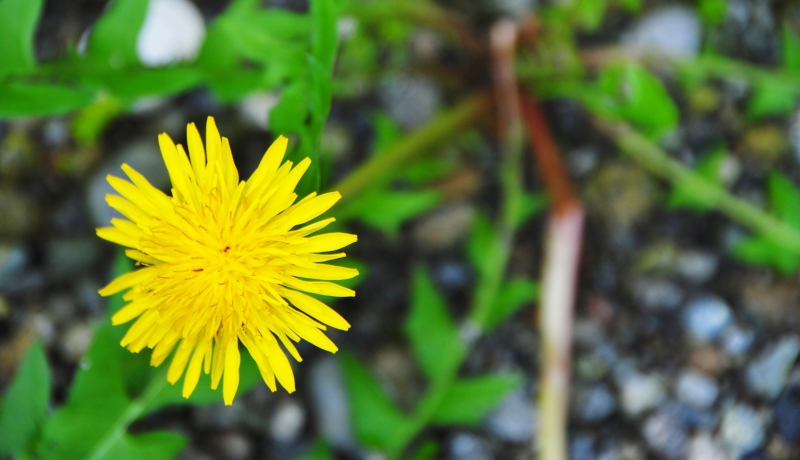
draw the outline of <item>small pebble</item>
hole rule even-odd
[[[215,440],[218,448],[222,457],[228,460],[245,460],[251,457],[254,450],[253,442],[243,434],[235,432],[229,432],[218,436]]]
[[[62,355],[67,361],[75,363],[79,361],[89,347],[93,334],[92,328],[88,325],[84,323],[78,323],[71,326],[61,335],[61,339],[59,345]]]
[[[768,347],[755,359],[748,365],[745,371],[745,381],[750,391],[768,400],[773,400],[780,394],[784,387],[790,371],[800,352],[800,336],[792,335],[785,337]]]
[[[749,352],[755,339],[755,332],[752,330],[739,328],[737,325],[731,325],[724,330],[722,336],[722,344],[726,352],[733,357],[741,357]]]
[[[719,386],[716,380],[699,372],[691,370],[685,370],[679,376],[676,383],[676,394],[679,400],[697,409],[706,409],[713,405],[716,400],[719,393]]]
[[[633,418],[637,417],[643,413],[658,406],[666,397],[666,390],[661,378],[654,374],[642,374],[635,372],[621,382],[620,386],[621,397],[620,395],[621,406],[626,415]]]
[[[506,396],[503,400],[487,417],[485,423],[487,430],[501,440],[518,443],[529,442],[538,425],[531,400],[523,390],[518,390]]]
[[[315,424],[322,437],[334,447],[345,448],[352,446],[354,442],[350,423],[349,400],[340,366],[336,358],[329,356],[315,361],[312,365],[309,372],[310,386],[311,390],[309,395],[314,409]]]
[[[693,436],[691,439],[686,460],[733,460],[728,454],[712,437],[710,433],[706,432],[701,432]]]
[[[429,251],[441,251],[451,247],[464,238],[471,227],[475,216],[475,208],[467,203],[453,203],[436,208],[416,222],[413,229],[414,241],[423,249]]]
[[[711,279],[716,273],[719,262],[719,257],[713,253],[702,251],[685,251],[678,256],[676,267],[677,273],[685,280],[695,285],[702,285]]]
[[[639,279],[634,286],[634,296],[639,304],[649,310],[671,310],[677,308],[683,299],[683,292],[678,285],[668,280],[650,279]]]
[[[728,356],[717,348],[712,346],[702,346],[692,350],[689,355],[689,362],[691,366],[710,376],[716,376],[729,367],[729,361]]]
[[[56,331],[55,322],[51,316],[45,313],[33,313],[28,319],[30,325],[36,336],[46,347],[50,347],[55,342],[56,336]]]
[[[668,405],[650,416],[645,422],[642,428],[642,433],[650,449],[666,458],[673,459],[681,458],[685,455],[688,445],[687,424],[685,419],[674,406]]]
[[[788,442],[797,443],[800,439],[800,393],[796,390],[792,391],[788,391],[781,396],[774,408],[773,413],[774,426],[777,432]]]
[[[764,443],[766,422],[764,417],[755,411],[752,407],[742,404],[735,404],[724,411],[720,427],[719,435],[731,454],[737,457],[751,452],[755,450]]]
[[[449,449],[451,457],[455,460],[488,460],[492,459],[484,440],[477,436],[471,434],[459,433],[450,441]]]
[[[689,337],[698,342],[702,343],[711,341],[717,338],[728,324],[733,320],[733,316],[729,307],[724,301],[716,297],[703,297],[692,301],[684,308],[683,319]]]
[[[34,231],[39,219],[39,210],[35,203],[27,196],[22,194],[15,190],[5,189],[0,189],[0,214],[3,218],[0,221],[0,238],[5,237],[29,237]]]
[[[287,399],[282,402],[274,409],[272,418],[269,424],[269,433],[272,439],[278,443],[285,444],[293,443],[297,440],[305,424],[306,418],[306,414],[303,406],[293,399]]]
[[[142,65],[146,67],[159,67],[182,61],[190,61],[194,59],[199,51],[205,37],[205,25],[202,15],[195,5],[189,0],[150,0],[145,18],[138,35],[136,45],[137,54]]]
[[[576,435],[569,444],[569,458],[572,460],[595,460],[594,451],[595,439],[592,437],[584,435]]]
[[[599,155],[596,149],[592,146],[585,146],[569,152],[566,157],[567,166],[572,174],[577,177],[582,177],[591,172],[597,165],[599,161]]]
[[[19,273],[24,269],[28,262],[28,258],[27,253],[21,245],[4,245],[0,245],[0,280],[10,277]]]
[[[269,125],[269,112],[279,103],[280,97],[277,93],[257,93],[248,96],[239,102],[238,109],[239,113],[243,120],[247,122],[254,127],[266,130]]]
[[[417,76],[393,76],[381,85],[380,95],[383,105],[391,117],[404,129],[411,130],[423,125],[429,121],[439,106],[441,97],[441,91],[437,84],[428,78]]]
[[[596,384],[586,388],[582,388],[578,387],[575,389],[572,406],[575,417],[580,421],[590,423],[598,422],[607,418],[613,414],[617,406],[615,398],[611,391],[604,384]]]
[[[700,21],[694,9],[685,6],[673,5],[653,10],[639,19],[630,31],[623,37],[623,41],[629,46],[639,51],[645,52],[647,51],[683,57],[694,57],[700,49],[702,31]]]

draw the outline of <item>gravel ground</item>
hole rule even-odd
[[[800,459],[800,280],[743,264],[730,257],[730,247],[747,233],[721,215],[668,210],[664,204],[666,187],[620,157],[608,141],[593,132],[582,109],[574,102],[559,100],[546,103],[547,114],[589,212],[575,324],[570,449],[573,460],[716,459]],[[231,143],[242,177],[248,177],[273,136],[254,125],[244,103],[234,107],[220,105],[200,89],[123,116],[111,123],[97,148],[79,147],[71,137],[68,117],[0,122],[0,390],[7,386],[27,345],[36,337],[46,346],[54,380],[54,404],[63,402],[76,367],[91,338],[91,325],[103,318],[105,303],[96,292],[106,281],[115,249],[94,235],[94,227],[108,222],[105,175],[126,161],[162,188],[169,181],[157,150],[156,134],[166,130],[180,143],[185,124],[212,114]],[[488,142],[453,148],[462,165],[440,185],[452,192],[444,204],[404,225],[395,239],[355,223],[351,227],[360,239],[349,253],[369,268],[356,298],[336,304],[354,328],[331,336],[343,348],[353,350],[370,365],[401,407],[408,407],[422,391],[421,379],[399,329],[407,309],[410,268],[421,261],[428,266],[455,315],[464,315],[475,277],[462,246],[477,209],[492,211],[497,204],[496,147]],[[299,391],[270,393],[264,384],[237,399],[231,408],[219,405],[168,410],[137,423],[137,427],[164,426],[191,436],[192,442],[180,459],[240,459],[293,458],[324,434],[345,458],[381,458],[352,448],[338,362],[328,354],[309,346],[300,349],[306,361],[296,368]],[[680,129],[662,144],[676,158],[690,163],[719,141],[735,151],[731,190],[757,203],[765,203],[763,182],[770,167],[800,179],[800,146],[788,136],[790,119],[773,118],[753,126],[742,113],[747,88],[716,81],[703,87],[713,104],[698,107],[698,94],[674,94],[682,109]],[[431,435],[443,443],[441,458],[468,460],[530,458],[529,445],[538,425],[528,409],[536,392],[538,339],[531,306],[479,342],[463,367],[464,374],[517,369],[530,379],[523,389],[509,396],[478,428],[435,429]],[[323,143],[336,156],[335,177],[341,177],[365,156],[374,134],[369,121],[375,109],[384,109],[403,129],[414,129],[454,97],[451,88],[419,68],[426,58],[448,58],[426,28],[414,32],[408,59],[362,97],[335,102]],[[646,1],[641,16],[610,17],[598,33],[580,38],[583,45],[650,41],[688,53],[698,52],[701,23],[688,6]],[[725,21],[708,40],[728,56],[774,65],[779,55],[779,32],[787,2],[732,1]],[[57,57],[102,11],[102,1],[50,2],[37,41],[42,59]],[[540,215],[518,234],[509,271],[538,277],[543,220]],[[477,2],[451,0],[443,4],[455,6],[477,24],[485,24],[500,11],[521,12],[534,1],[484,0]],[[223,9],[212,1],[197,2],[208,18]],[[537,177],[528,177],[532,189],[542,189]],[[656,32],[666,27],[674,33],[665,38]]]

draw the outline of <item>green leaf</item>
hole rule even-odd
[[[547,206],[549,202],[547,195],[543,193],[538,193],[534,194],[528,193],[523,193],[517,216],[514,223],[515,228],[526,223],[529,219]]]
[[[0,46],[0,78],[9,74],[16,74],[29,72],[36,67],[33,43],[37,24],[42,8],[43,0],[0,0]]]
[[[434,441],[425,441],[408,460],[430,460],[436,457],[440,450],[439,444]]]
[[[285,135],[298,132],[302,130],[308,115],[308,108],[306,96],[308,89],[307,84],[303,81],[297,81],[283,88],[278,104],[270,111],[269,122],[270,130],[276,133]]]
[[[725,18],[727,11],[727,0],[699,0],[697,7],[699,16],[706,24],[715,25],[722,23]]]
[[[390,147],[402,137],[402,131],[397,123],[389,116],[382,112],[376,112],[373,116],[373,122],[374,136],[371,148],[371,154],[376,155],[381,153]]]
[[[735,256],[749,263],[760,265],[766,265],[774,267],[786,276],[793,274],[800,265],[800,257],[786,250],[782,247],[760,236],[755,236],[740,243],[735,247],[733,252]],[[800,190],[786,177],[778,173],[772,173],[768,181],[771,210],[778,219],[800,230]]]
[[[439,296],[427,271],[422,267],[417,267],[414,272],[413,279],[411,310],[405,325],[405,332],[409,339],[416,358],[426,376],[435,384],[447,376],[454,372],[466,352],[465,347],[458,334],[457,329],[446,307],[444,300]]]
[[[784,67],[791,70],[800,70],[800,39],[788,22],[784,22],[782,29],[782,59]]]
[[[629,121],[651,138],[656,139],[673,130],[677,126],[679,118],[678,109],[660,80],[644,68],[634,63],[611,65],[603,69],[598,78],[598,85],[607,94],[614,98],[618,106],[619,115]]]
[[[399,410],[389,399],[366,367],[350,354],[344,353],[341,359],[350,401],[351,416],[354,430],[361,443],[368,447],[388,450],[392,452],[396,452],[403,448],[401,444],[413,427],[413,422],[403,414]]]
[[[780,81],[771,81],[766,84],[761,84],[754,87],[754,92],[748,103],[747,111],[747,115],[750,120],[754,120],[769,115],[784,115],[792,112],[798,97],[800,91],[796,85]]]
[[[704,196],[699,196],[690,188],[684,183],[678,182],[671,191],[667,201],[670,208],[686,208],[701,212],[707,211],[713,208],[713,204],[708,202]],[[722,184],[722,169],[727,157],[727,152],[724,147],[720,147],[699,161],[694,173],[702,178],[717,184]]]
[[[487,331],[492,329],[514,314],[518,310],[525,305],[535,301],[539,298],[539,285],[529,279],[520,277],[511,280],[501,288],[492,308],[489,313],[485,322],[485,327]]]
[[[602,23],[607,5],[607,0],[577,0],[574,4],[574,10],[577,21],[580,24],[588,31],[593,31],[598,29]]]
[[[461,424],[474,426],[511,391],[520,387],[524,381],[521,375],[511,374],[513,375],[490,375],[460,380],[454,383],[447,392],[441,403],[431,418],[432,422],[441,425]]]
[[[297,460],[334,460],[334,454],[328,445],[323,441],[317,441],[311,451],[304,455],[300,456]]]
[[[625,9],[631,12],[640,12],[642,5],[642,0],[617,0],[620,6]]]
[[[71,125],[73,135],[77,142],[85,146],[92,146],[96,144],[106,127],[124,108],[118,99],[110,97],[104,97],[87,106],[80,110],[72,120]]]
[[[92,101],[92,96],[85,91],[67,86],[45,83],[10,82],[0,83],[0,117],[39,116],[48,116],[64,114],[88,104]]]
[[[403,223],[429,210],[441,201],[441,193],[432,190],[422,191],[396,191],[379,188],[374,188],[368,190],[345,205],[336,216],[343,220],[351,218],[358,219],[370,227],[380,230],[392,236],[396,236]]]
[[[312,55],[328,73],[329,78],[332,71],[338,45],[337,20],[337,12],[332,0],[311,0],[310,5],[310,14],[312,22],[312,29],[311,44]]]
[[[143,24],[150,0],[115,0],[107,9],[94,26],[90,36],[87,51],[87,58],[117,70],[126,67],[140,65],[136,51],[136,44],[140,28]]]
[[[30,456],[37,441],[47,417],[47,413],[50,397],[50,375],[44,350],[39,342],[34,342],[28,350],[3,400],[0,410],[0,455],[9,454],[21,458]]]
[[[489,249],[493,243],[495,230],[489,218],[484,213],[477,213],[473,223],[472,230],[467,245],[467,255],[470,261],[479,273],[484,273],[489,262]]]

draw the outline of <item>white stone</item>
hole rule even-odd
[[[649,410],[658,406],[666,397],[666,391],[660,377],[652,374],[647,375],[643,374],[635,373],[621,382],[621,405],[624,412],[631,417],[636,417]]]
[[[717,444],[709,433],[705,432],[702,432],[697,434],[691,439],[687,456],[687,460],[734,460],[722,447]]]
[[[258,93],[248,96],[239,103],[238,110],[243,119],[255,127],[267,130],[269,123],[269,113],[278,103],[280,99],[279,94],[272,92],[267,93]]]
[[[275,410],[269,425],[269,432],[272,439],[279,443],[287,444],[296,440],[299,436],[306,420],[306,413],[302,406],[296,401],[290,399],[281,403]]]
[[[700,47],[701,37],[701,24],[694,9],[684,6],[675,5],[657,9],[647,14],[634,25],[633,29],[623,37],[623,42],[638,51],[663,53],[683,57],[691,57],[696,55]]]
[[[137,37],[136,49],[140,62],[146,67],[159,67],[182,61],[191,61],[196,57],[204,40],[206,31],[202,15],[195,5],[190,0],[150,0],[145,19]]]
[[[728,408],[723,415],[719,432],[722,439],[731,454],[737,458],[756,449],[764,442],[766,421],[764,415],[757,413],[752,407],[741,404],[737,404]]]
[[[719,387],[715,379],[709,377],[702,373],[691,370],[686,370],[680,374],[677,380],[676,387],[676,394],[679,400],[693,407],[700,409],[706,409],[715,403],[719,392]]]

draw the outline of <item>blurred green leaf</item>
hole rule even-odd
[[[642,7],[642,0],[617,0],[618,4],[623,8],[631,12],[639,12]]]
[[[614,64],[603,69],[598,78],[598,84],[602,91],[611,96],[616,100],[619,115],[630,122],[652,139],[656,139],[673,130],[677,126],[679,119],[678,109],[660,80],[644,68],[634,63],[629,62],[624,64]]]
[[[310,0],[310,13],[312,24],[311,48],[312,56],[318,61],[322,68],[327,69],[329,79],[333,68],[339,41],[337,30],[337,12],[333,0]]]
[[[373,116],[373,122],[374,136],[371,148],[371,154],[376,155],[381,153],[390,147],[402,137],[402,131],[397,123],[389,116],[382,112],[376,112]]]
[[[800,70],[800,39],[788,22],[784,22],[782,29],[782,61],[784,67],[791,70]]]
[[[484,213],[477,213],[476,217],[473,222],[472,230],[467,245],[467,255],[470,261],[479,273],[484,273],[489,262],[488,253],[493,241],[495,230],[489,218]]]
[[[411,306],[408,318],[405,324],[405,332],[409,339],[416,358],[427,378],[435,384],[453,372],[460,364],[466,350],[443,300],[438,294],[428,273],[423,267],[418,267],[414,270]]]
[[[713,25],[721,24],[725,18],[727,11],[727,0],[699,0],[697,6],[699,16],[706,24]]]
[[[10,74],[17,74],[31,72],[36,66],[33,43],[37,24],[42,8],[43,0],[0,0],[0,46],[0,78]]]
[[[682,183],[677,183],[671,191],[667,201],[668,207],[673,208],[686,208],[701,212],[709,210],[714,207],[713,203],[707,202],[706,197],[698,195],[693,189]],[[724,147],[720,147],[699,161],[694,171],[695,174],[716,184],[722,184],[722,169],[727,157],[727,152]]]
[[[273,132],[285,135],[302,130],[308,115],[307,102],[306,98],[308,89],[305,81],[297,81],[283,88],[278,104],[270,111],[269,122],[270,128]]]
[[[538,193],[532,194],[523,192],[520,205],[518,211],[518,215],[515,220],[514,225],[515,228],[526,223],[529,219],[542,210],[548,205],[549,200],[546,194],[542,193]]]
[[[733,254],[746,262],[758,265],[766,265],[774,267],[786,276],[793,274],[800,265],[800,257],[762,237],[756,236],[739,243],[734,249]],[[768,180],[771,210],[778,219],[800,230],[800,190],[786,177],[778,173],[772,173]]]
[[[440,448],[439,444],[434,441],[426,441],[417,449],[415,453],[408,458],[408,460],[429,460],[434,458],[439,452]]]
[[[441,196],[439,192],[431,190],[425,191],[396,191],[380,188],[375,188],[365,191],[345,205],[336,215],[341,219],[356,218],[371,227],[382,231],[392,236],[396,236],[403,223],[425,212],[440,202]]]
[[[42,428],[46,419],[50,398],[50,375],[44,350],[39,342],[34,342],[29,348],[14,378],[3,399],[0,409],[0,455],[9,454],[18,458],[26,458],[30,456],[41,433]]]
[[[110,97],[106,97],[96,101],[80,110],[71,121],[71,127],[74,138],[79,143],[86,146],[90,146],[95,145],[108,123],[114,119],[124,108],[118,99]]]
[[[115,69],[139,65],[139,60],[136,51],[136,42],[148,8],[149,0],[114,0],[95,24],[91,32],[87,49],[86,57],[97,62]]]
[[[784,115],[792,112],[800,92],[797,85],[777,80],[754,86],[754,91],[748,103],[747,110],[747,115],[749,119],[754,120],[769,115]]]
[[[520,277],[512,279],[501,288],[497,298],[485,321],[485,329],[489,331],[500,324],[525,305],[537,300],[539,296],[539,285],[529,279]]]
[[[323,441],[317,441],[309,452],[304,455],[300,456],[297,460],[334,460],[334,454],[328,445]]]
[[[602,23],[607,5],[607,0],[577,0],[573,3],[574,7],[574,12],[577,22],[590,32],[598,29]]]
[[[413,429],[411,420],[401,413],[397,407],[391,402],[367,368],[363,365],[352,355],[344,353],[341,359],[350,401],[351,416],[354,430],[361,443],[370,448],[384,449],[394,453],[405,446],[401,445],[407,433]]]
[[[0,83],[0,117],[37,116],[48,116],[64,114],[88,104],[92,101],[92,96],[86,92],[69,86],[44,83],[10,82]]]
[[[524,381],[521,375],[511,374],[513,375],[490,375],[460,380],[456,382],[450,387],[441,403],[432,417],[432,422],[441,425],[463,424],[474,426],[511,391],[520,387]]]

